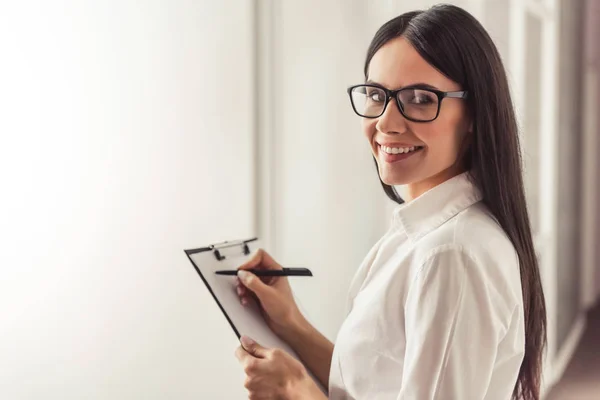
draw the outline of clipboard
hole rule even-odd
[[[250,242],[258,248],[259,242],[257,237],[245,240],[227,241],[198,248],[185,250],[185,253],[209,292],[239,340],[242,335],[247,335],[264,347],[282,349],[302,363],[297,353],[285,342],[272,332],[264,320],[258,304],[253,298],[249,298],[248,305],[242,305],[236,291],[236,276],[215,275],[215,272],[220,269],[236,269],[248,260],[251,253]],[[328,393],[316,378],[312,375],[311,371],[306,368],[309,374],[323,393]]]

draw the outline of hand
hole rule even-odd
[[[308,374],[304,366],[296,359],[281,349],[270,349],[263,347],[248,337],[242,336],[241,341],[242,345],[237,348],[235,354],[242,365],[246,374],[244,386],[248,391],[250,400],[292,400],[325,399],[324,395]]]
[[[238,271],[237,292],[243,305],[246,304],[251,296],[258,300],[258,303],[266,322],[273,332],[285,340],[287,335],[293,328],[294,324],[299,324],[302,319],[302,315],[298,308],[293,296],[292,290],[287,277],[264,277],[260,278],[250,272]],[[274,270],[283,268],[272,257],[260,248],[251,259],[238,268],[241,270],[246,270],[252,268]]]

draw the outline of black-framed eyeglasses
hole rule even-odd
[[[383,114],[391,98],[394,98],[401,113],[406,119],[416,122],[429,122],[434,120],[438,117],[441,107],[441,103],[444,98],[454,98],[463,99],[467,98],[467,91],[449,91],[445,92],[422,85],[413,85],[394,90],[390,90],[379,85],[373,84],[360,84],[351,86],[347,89],[354,112],[358,115],[365,118],[378,118]]]

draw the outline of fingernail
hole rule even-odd
[[[254,343],[254,341],[250,338],[246,336],[242,336],[241,338],[241,342],[244,347],[247,348],[251,347]]]
[[[239,270],[237,274],[239,278],[242,282],[246,282],[250,275],[250,273],[246,271],[242,270]]]

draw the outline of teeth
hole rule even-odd
[[[418,147],[413,146],[404,148],[394,148],[383,146],[381,146],[381,149],[385,152],[389,154],[398,154],[407,153],[415,150]]]

